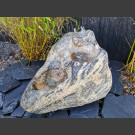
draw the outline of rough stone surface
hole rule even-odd
[[[112,94],[108,94],[104,101],[103,109],[102,110],[102,114],[103,118],[135,118],[135,100],[133,96],[132,95],[128,95],[124,96],[125,95],[118,96],[118,97]]]
[[[3,80],[3,84],[2,82],[0,86],[0,91],[5,93],[6,92],[10,91],[15,88],[21,85],[21,82],[15,79],[11,79],[13,78],[9,76],[7,78],[6,76]]]
[[[26,112],[23,117],[24,118],[45,118],[45,115],[43,114],[35,114],[27,112]]]
[[[1,91],[0,94],[0,110],[2,108],[4,101],[4,96],[5,96]]]
[[[53,45],[47,59],[45,63],[39,70],[29,84],[21,98],[21,106],[28,112],[39,114],[47,113],[61,109],[82,106],[86,104],[91,103],[104,97],[105,97],[110,90],[112,85],[112,77],[111,72],[108,65],[108,55],[106,51],[99,46],[95,38],[94,33],[90,30],[85,31],[83,28],[80,32],[70,32],[64,35],[57,43]]]
[[[20,117],[20,118],[24,115],[25,111],[20,105],[11,115],[13,117]]]
[[[47,115],[44,115],[48,118],[69,118],[68,114],[66,110],[58,110],[60,111],[56,111],[52,113],[48,113]]]
[[[18,68],[14,71],[12,72],[12,76],[13,78],[18,80],[31,79],[33,78],[36,72],[37,72],[40,67],[38,66],[24,66],[19,68]]]
[[[3,102],[6,102],[17,99],[18,97],[19,101],[21,97],[28,84],[30,81],[31,80],[26,80],[28,81],[23,81],[21,86],[18,87],[11,91],[5,95],[5,101]]]
[[[97,118],[98,116],[99,109],[99,105],[98,101],[91,103],[83,106],[70,109],[70,118]]]
[[[4,114],[9,114],[13,112],[18,104],[18,99],[14,99],[16,100],[7,101],[9,102],[4,102],[2,112]]]
[[[110,60],[109,65],[111,69],[112,75],[112,87],[110,91],[110,93],[112,93],[118,95],[122,95],[123,94],[123,90],[124,88],[122,82],[120,80],[121,72],[119,70],[123,67],[122,63],[113,61],[111,61]]]

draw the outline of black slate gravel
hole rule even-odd
[[[27,81],[23,81],[21,86],[20,86],[9,92],[5,95],[5,101],[3,102],[11,101],[9,100],[14,100],[18,98],[20,100],[21,97],[24,91],[28,85],[30,81],[31,80],[25,80]]]
[[[79,107],[71,108],[70,111],[70,118],[97,118],[98,117],[99,107],[99,102],[98,101],[85,105]]]
[[[16,108],[19,102],[18,103],[18,99],[13,99],[15,100],[9,100],[11,101],[4,102],[2,112],[4,114],[9,114],[13,112]]]
[[[4,100],[4,96],[5,96],[1,91],[0,94],[0,110],[3,106]]]
[[[131,95],[125,95],[127,96],[122,95],[117,97],[116,96],[112,94],[108,94],[104,101],[104,103],[103,108],[101,113],[102,113],[103,118],[135,118],[135,100],[133,96]]]
[[[14,79],[21,80],[32,79],[33,78],[40,67],[38,66],[24,66],[19,68],[18,68],[14,71],[12,72],[12,76]]]
[[[20,107],[20,99],[24,91],[35,74],[39,68],[43,65],[45,61],[33,61],[28,67],[28,60],[21,60],[23,61],[19,62],[0,72],[0,107],[1,105],[0,114],[0,118],[134,118],[135,116],[135,101],[134,97],[130,95],[126,96],[122,95],[123,93],[123,86],[121,82],[119,81],[120,71],[117,70],[122,67],[122,63],[117,62],[113,61],[110,61],[109,64],[112,73],[113,81],[112,87],[109,93],[105,98],[95,102],[82,106],[68,109],[60,110],[53,112],[52,112],[45,114],[34,114],[27,112]],[[9,86],[13,86],[10,89]],[[2,92],[2,88],[4,88],[3,90]]]
[[[0,91],[5,93],[6,92],[10,91],[15,88],[21,85],[21,82],[15,79],[10,78],[6,79],[8,78],[3,79],[6,81],[1,85],[0,86]]]
[[[123,64],[119,62],[111,61],[109,63],[109,67],[111,68],[112,76],[112,87],[110,91],[110,93],[118,95],[122,95],[123,94],[123,90],[124,88],[122,83],[119,78],[121,76],[121,72],[117,70],[120,70],[123,66]]]
[[[20,106],[17,108],[16,109],[11,115],[12,117],[16,117],[19,118],[23,117],[23,116],[25,112],[25,110]]]

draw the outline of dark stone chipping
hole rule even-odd
[[[120,81],[120,77],[121,73],[122,72],[118,71],[121,67],[122,69],[122,64],[118,62],[112,62],[112,60],[109,64],[110,68],[111,68],[112,76],[112,87],[110,91],[110,93],[112,93],[118,95],[122,95],[123,94],[123,90],[124,88],[122,82]]]
[[[48,118],[69,118],[68,114],[66,110],[58,110],[60,111],[56,111],[51,113],[47,113],[45,116]]]
[[[23,81],[21,86],[18,87],[6,94],[5,99],[4,103],[5,102],[12,100],[16,100],[14,99],[19,98],[19,101],[23,93],[30,81],[31,80],[26,80],[28,81]]]
[[[135,100],[133,96],[131,95],[125,95],[127,96],[122,95],[117,97],[116,96],[112,94],[108,94],[104,101],[104,103],[103,108],[101,113],[102,113],[103,118],[135,118]]]
[[[16,109],[15,110],[11,115],[13,117],[22,117],[25,112],[25,110],[20,106]]]
[[[45,62],[45,60],[34,60],[36,61],[32,61],[30,64],[30,66],[35,66],[42,67]],[[28,65],[29,64],[25,65],[28,66]]]
[[[2,112],[4,114],[9,114],[13,112],[17,106],[19,102],[18,103],[18,99],[14,99],[16,100],[7,101],[9,102],[4,102]]]
[[[40,67],[38,66],[26,66],[18,68],[13,72],[12,71],[12,76],[14,79],[21,80],[32,79]]]
[[[70,118],[97,118],[98,116],[99,109],[99,105],[98,101],[82,106],[73,108],[70,109]]]
[[[1,86],[0,84],[0,91],[5,93],[6,92],[10,91],[15,88],[21,85],[21,82],[15,79],[10,78],[6,78],[5,77],[4,82]]]
[[[2,108],[4,101],[4,96],[5,96],[1,91],[0,94],[0,110]]]
[[[45,118],[45,115],[43,114],[37,114],[26,112],[23,117],[24,118]]]

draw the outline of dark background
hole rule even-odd
[[[105,49],[108,53],[109,57],[109,59],[121,62],[126,62],[130,51],[130,48],[125,38],[127,38],[130,44],[132,45],[133,42],[135,37],[135,25],[133,24],[133,20],[129,17],[75,17],[75,19],[77,19],[80,26],[84,26],[85,29],[89,29],[93,31],[95,34],[97,41],[101,47]],[[0,37],[0,41],[9,41],[10,38],[2,33],[1,33]],[[73,26],[70,24],[66,26],[67,31],[73,31]],[[135,19],[135,17],[131,17],[134,19]],[[14,43],[13,40],[12,42]]]

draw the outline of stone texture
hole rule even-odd
[[[18,45],[9,43],[10,42],[0,42],[0,71],[2,71],[8,67],[22,59],[23,59],[25,58],[21,55],[20,48]]]
[[[45,60],[34,60],[36,61],[32,61],[30,65],[31,66],[38,66],[39,68],[43,66],[45,62]]]
[[[128,95],[124,96],[125,95],[118,96],[118,97],[112,94],[108,94],[104,101],[104,103],[103,108],[101,114],[102,112],[102,117],[105,118],[135,118],[135,100],[133,96],[132,95]]]
[[[12,78],[10,69],[9,71],[7,70],[5,71],[0,72],[0,91],[3,92],[7,92],[20,85],[21,84],[20,81],[17,80]]]
[[[26,112],[23,117],[24,118],[33,118],[31,117],[32,115],[32,114],[28,112]]]
[[[15,79],[19,80],[32,79],[33,78],[35,74],[38,70],[40,67],[38,66],[24,66],[19,68],[18,68],[14,71],[12,73],[12,77]]]
[[[24,115],[25,111],[20,105],[16,110],[15,108],[15,111],[9,116],[16,117],[20,117],[20,118]]]
[[[21,97],[28,84],[30,81],[31,80],[26,80],[28,81],[23,81],[21,85],[21,86],[18,87],[11,91],[5,95],[5,101],[3,102],[6,102],[17,99],[18,97],[19,101]]]
[[[0,110],[2,108],[4,101],[4,96],[5,96],[1,91],[0,94]]]
[[[91,103],[104,97],[105,97],[110,90],[112,85],[112,77],[111,72],[108,65],[108,55],[106,51],[99,46],[95,38],[94,33],[90,30],[85,31],[83,28],[80,32],[70,32],[64,35],[58,42],[53,45],[45,63],[38,71],[35,75],[24,92],[21,99],[21,106],[28,112],[39,114],[55,111],[61,109],[82,106],[86,104]]]
[[[109,64],[110,69],[111,67],[112,79],[112,87],[110,91],[110,93],[118,95],[122,95],[123,94],[123,90],[124,88],[122,82],[120,80],[121,72],[119,71],[117,71],[123,67],[122,63],[113,61],[110,61]]]
[[[45,115],[43,114],[35,114],[27,112],[26,112],[23,117],[24,118],[45,118]]]
[[[46,115],[44,115],[48,118],[69,118],[68,114],[66,110],[61,110],[57,111],[54,112],[50,113],[49,113]]]
[[[9,114],[13,112],[18,104],[18,99],[14,99],[16,100],[7,101],[9,102],[4,102],[2,112],[4,114]]]
[[[3,79],[3,83],[4,84],[0,85],[0,91],[6,93],[4,92],[8,92],[17,87],[21,85],[21,82],[15,79],[12,79],[12,77],[8,77],[8,78]]]
[[[70,109],[70,118],[98,118],[99,106],[99,105],[98,101],[91,103],[83,106]]]

